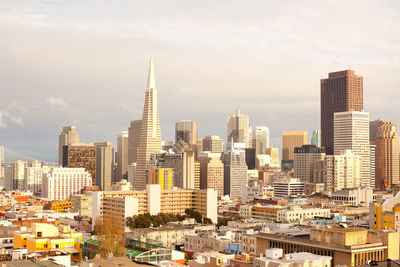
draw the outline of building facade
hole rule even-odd
[[[210,188],[216,190],[218,194],[218,196],[222,196],[224,193],[224,166],[220,158],[220,153],[203,153],[199,155],[198,160],[200,164],[200,188],[203,189]]]
[[[240,108],[238,107],[235,114],[228,117],[227,122],[228,127],[227,136],[227,142],[239,143],[243,143],[246,144],[246,147],[251,147],[249,145],[251,141],[251,136],[249,139],[249,117],[246,115],[240,113]]]
[[[294,169],[293,177],[301,180],[299,181],[305,182],[305,183],[314,181],[314,168],[317,162],[323,161],[325,157],[325,148],[316,147],[315,145],[304,145],[301,147],[295,147],[294,152],[293,171]]]
[[[59,136],[59,165],[63,166],[64,158],[63,160],[64,154],[64,146],[74,145],[80,143],[80,138],[78,132],[77,134],[76,126],[65,126],[67,127],[63,127],[63,129],[60,135]]]

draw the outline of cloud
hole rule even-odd
[[[7,125],[4,118],[3,119],[3,114],[0,110],[0,128],[7,128]]]
[[[73,111],[73,108],[65,101],[63,97],[48,97],[46,101],[47,101],[48,105],[49,104],[53,107],[57,109],[66,109],[72,111]]]
[[[15,115],[13,115],[8,111],[0,111],[0,128],[7,128],[9,124],[10,123],[21,126],[23,126],[23,118]]]

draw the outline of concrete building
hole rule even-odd
[[[72,195],[71,198],[71,212],[80,214],[78,215],[80,216],[84,216],[91,217],[92,215],[92,196],[90,195],[76,194],[78,195]]]
[[[128,131],[123,131],[117,138],[117,149],[115,161],[116,161],[117,167],[115,181],[119,181],[123,179],[127,179],[128,165],[128,144],[129,136]]]
[[[266,155],[269,155],[270,157],[270,167],[273,168],[280,168],[279,150],[279,148],[275,147],[269,147],[271,148],[266,148]]]
[[[196,161],[194,163],[194,189],[200,189],[200,162]]]
[[[93,205],[92,212],[92,219],[94,222],[98,218],[102,219],[103,217],[110,218],[121,218],[120,225],[125,227],[125,219],[134,215],[148,213],[155,215],[161,212],[165,213],[184,214],[185,210],[189,208],[193,209],[201,213],[203,217],[210,218],[213,222],[217,222],[217,195],[216,191],[212,189],[200,190],[176,189],[168,190],[161,190],[160,185],[146,185],[146,190],[140,191],[103,191],[91,192]]]
[[[22,161],[18,160],[20,161],[15,161],[11,163],[11,165],[9,169],[5,169],[5,188],[10,191],[15,190],[24,191],[24,187],[25,169],[27,167],[28,163],[26,161]]]
[[[369,207],[370,229],[376,229],[380,230],[385,229],[391,229],[400,232],[400,193],[397,193],[394,197],[386,199],[383,203],[370,203]]]
[[[375,174],[375,187],[382,190],[400,183],[399,178],[400,173],[399,169],[400,165],[399,155],[400,143],[395,123],[387,121],[381,121],[378,126],[375,135],[374,144],[376,145]]]
[[[293,168],[294,170],[293,177],[301,180],[299,181],[305,182],[305,183],[314,181],[314,168],[316,163],[324,160],[325,156],[325,148],[316,147],[315,145],[304,145],[301,147],[296,147],[294,150],[294,155]]]
[[[367,264],[371,261],[384,261],[388,259],[399,259],[399,233],[394,231],[380,230],[369,230],[361,228],[346,228],[326,227],[324,228],[311,228],[309,234],[301,231],[294,232],[290,231],[286,234],[282,231],[276,234],[266,233],[261,233],[256,236],[256,256],[264,253],[265,249],[276,248],[282,248],[285,255],[298,251],[307,252],[319,255],[328,256],[333,258],[332,266],[354,266]]]
[[[96,147],[91,143],[86,144],[73,144],[67,145],[63,147],[63,159],[62,166],[66,168],[83,168],[91,174],[92,180],[92,184],[96,186]]]
[[[372,144],[370,144],[370,174],[371,184],[375,185],[376,188],[376,145]]]
[[[272,198],[274,195],[274,190],[272,186],[262,186],[257,184],[253,186],[244,185],[242,188],[241,203],[246,203],[252,201],[257,198],[261,198],[265,197]]]
[[[333,155],[335,150],[334,145],[334,113],[338,112],[357,111],[361,111],[364,109],[363,104],[363,77],[355,75],[355,70],[345,70],[336,72],[329,73],[328,78],[321,79],[321,146],[325,148],[328,155]]]
[[[235,114],[228,117],[227,122],[228,127],[227,128],[227,142],[242,143],[246,144],[246,147],[250,147],[251,137],[251,135],[249,139],[249,117],[246,115],[240,113],[240,109],[238,106]]]
[[[287,163],[289,165],[284,169],[292,169],[293,167],[290,168],[290,161],[293,165],[294,155],[294,149],[297,147],[301,147],[306,144],[307,144],[307,132],[305,131],[283,131],[282,134],[282,161],[283,163]],[[282,163],[282,168],[284,168],[283,164]]]
[[[332,201],[337,204],[347,204],[356,206],[361,205],[368,205],[373,202],[373,190],[371,187],[363,186],[365,187],[349,188],[343,189],[332,193]]]
[[[161,190],[168,190],[172,188],[174,179],[173,174],[173,169],[169,168],[148,168],[147,173],[146,184],[158,184],[161,186]]]
[[[90,173],[83,168],[52,168],[49,172],[44,174],[43,178],[42,189],[42,197],[51,200],[63,200],[70,199],[73,194],[79,194],[82,189],[86,186],[91,186],[92,182]]]
[[[335,155],[340,154],[342,150],[351,149],[353,154],[361,156],[361,185],[368,185],[372,187],[376,185],[371,183],[370,170],[370,152],[369,129],[369,113],[351,111],[349,112],[340,112],[334,114],[334,151]]]
[[[287,180],[276,182],[273,183],[274,193],[274,197],[280,197],[293,196],[300,195],[304,194],[304,182],[301,182],[297,179],[287,179]]]
[[[60,135],[59,136],[59,165],[63,166],[64,158],[63,160],[64,152],[64,146],[74,145],[80,143],[80,139],[79,135],[76,130],[76,126],[65,126],[67,127],[63,127],[63,129]]]
[[[198,133],[198,127],[197,122],[191,121],[187,120],[189,121],[184,121],[176,122],[175,127],[175,143],[176,143],[180,140],[182,140],[188,144],[191,148],[195,147],[197,143]]]
[[[142,120],[135,120],[130,122],[130,126],[128,129],[128,165],[130,165],[134,163],[137,163],[137,160],[138,152],[140,135],[141,125]]]
[[[224,145],[220,137],[218,136],[206,136],[203,140],[203,147],[202,151],[207,152],[207,151],[213,153],[222,153],[224,150]]]
[[[174,173],[174,186],[181,188],[190,189],[194,189],[195,169],[194,163],[195,159],[195,154],[192,148],[188,147],[190,146],[182,140],[179,140],[173,147],[172,152],[171,150],[165,154],[164,165],[167,168],[172,168]]]
[[[214,251],[225,251],[226,245],[232,242],[232,233],[228,231],[225,235],[219,235],[214,232],[209,232],[198,234],[190,234],[185,236],[184,245],[185,251],[199,253],[197,252]]]
[[[314,220],[315,217],[319,217],[330,218],[331,214],[331,213],[330,209],[316,208],[302,208],[298,206],[289,206],[291,207],[285,209],[281,209],[277,211],[277,220],[281,222],[298,222],[305,219]]]
[[[114,153],[114,149],[109,142],[99,142],[94,144],[96,148],[96,185],[103,190],[110,190],[112,183],[113,179]]]
[[[157,93],[153,63],[153,59],[151,57],[150,62],[149,71],[147,87],[146,91],[143,115],[141,125],[138,152],[136,172],[134,179],[133,187],[137,190],[143,190],[146,186],[146,171],[148,167],[148,162],[152,153],[156,153],[162,149],[162,143],[160,126]]]
[[[224,195],[228,195],[232,198],[236,198],[241,197],[242,193],[242,187],[247,184],[247,167],[245,157],[245,149],[235,149],[234,144],[231,144],[231,148],[225,152],[221,156],[221,160],[224,165]]]
[[[42,184],[43,175],[51,170],[49,166],[38,166],[36,167],[27,167],[25,168],[24,181],[24,189],[33,193],[39,195],[41,194]]]
[[[207,153],[205,152],[200,154],[198,160],[200,164],[200,188],[203,189],[210,188],[216,190],[218,194],[218,196],[222,196],[224,193],[224,166],[220,158],[220,153]]]
[[[266,148],[270,148],[270,137],[269,128],[265,126],[256,126],[254,131],[253,133],[252,146],[256,151],[256,155],[261,154],[265,154],[266,152]]]

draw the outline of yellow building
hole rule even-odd
[[[194,189],[200,189],[200,162],[196,161],[194,163]]]
[[[285,207],[275,206],[254,206],[252,207],[251,208],[251,217],[254,218],[264,219],[268,220],[277,221],[278,219],[278,211],[284,209],[285,209]]]
[[[307,144],[307,132],[305,131],[283,131],[282,134],[282,160],[294,160],[294,148],[298,147],[302,147],[303,145]]]
[[[169,168],[149,168],[147,172],[147,179],[146,184],[160,184],[161,186],[161,190],[168,190],[172,188],[173,184],[173,169]]]
[[[37,252],[55,250],[59,250],[71,255],[71,261],[80,261],[81,257],[80,243],[82,240],[82,234],[73,230],[68,226],[59,226],[58,229],[55,225],[42,223],[34,223],[28,231],[24,232],[20,231],[16,231],[14,234],[14,249],[27,248],[28,253],[33,252]]]
[[[71,212],[78,212],[80,216],[86,216],[91,217],[92,215],[92,196],[90,195],[83,195],[79,194],[81,195],[73,195],[71,198]]]
[[[400,230],[400,193],[397,193],[396,196],[390,199],[386,199],[382,204],[370,204],[369,212],[370,222],[370,229],[392,229],[398,231]]]
[[[50,204],[50,209],[57,212],[61,212],[66,211],[71,209],[71,202],[70,200],[67,200],[63,201],[52,201]]]

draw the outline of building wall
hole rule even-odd
[[[307,132],[305,131],[283,131],[282,134],[282,160],[294,160],[294,148],[303,146],[303,145],[307,144]]]

